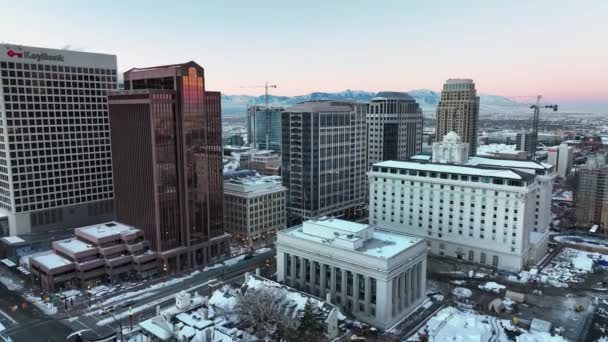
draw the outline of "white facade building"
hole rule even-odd
[[[538,261],[545,253],[550,215],[551,182],[553,175],[552,166],[531,161],[517,161],[475,157],[461,164],[443,164],[411,161],[407,162],[390,161],[375,164],[369,173],[370,185],[370,223],[389,230],[413,235],[426,239],[432,254],[453,257],[510,271],[518,271],[527,264]]]
[[[432,156],[432,161],[435,163],[461,163],[467,160],[469,155],[469,143],[461,143],[460,138],[456,133],[452,131],[445,135],[442,142],[435,142],[432,146],[433,151]]]
[[[303,224],[279,232],[277,240],[277,276],[278,281],[312,294],[329,298],[331,302],[352,313],[356,318],[383,329],[389,328],[407,315],[424,300],[426,287],[426,266],[427,246],[421,238],[394,232],[379,230],[372,226],[336,219],[307,220]]]
[[[245,239],[249,246],[268,243],[273,240],[277,231],[286,227],[286,196],[287,188],[282,185],[280,176],[267,176],[263,177],[234,178],[224,181],[224,228],[226,232],[233,234],[233,238]]]
[[[570,146],[569,147],[567,143],[563,143],[558,146],[547,149],[547,162],[555,167],[557,172],[557,175],[563,178],[565,178],[569,175],[572,168],[573,162],[573,156],[574,148]]]
[[[116,56],[4,44],[0,44],[0,114],[1,119],[0,146],[0,211],[8,215],[11,235],[35,233],[60,229],[67,229],[107,221],[113,219],[113,193],[110,132],[106,91],[117,89]]]

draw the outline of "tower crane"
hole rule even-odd
[[[538,95],[535,103],[529,107],[534,110],[533,123],[533,128],[532,132],[531,141],[528,153],[530,154],[530,158],[534,160],[536,159],[536,148],[538,137],[538,131],[540,111],[541,108],[548,108],[553,109],[554,112],[558,110],[558,105],[553,104],[551,105],[541,105],[540,101],[541,101],[543,95]]]
[[[269,88],[277,88],[277,84],[270,84],[267,80],[264,85],[259,85],[243,87],[241,88],[260,88],[265,87],[265,106],[266,114],[268,115],[270,111],[269,108],[269,94],[268,92]],[[252,126],[253,130],[252,137],[253,142],[249,142],[252,144],[253,148],[257,149],[256,128],[256,114],[254,111]],[[269,137],[266,133],[266,147],[268,150],[269,142]]]

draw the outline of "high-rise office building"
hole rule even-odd
[[[479,98],[476,93],[475,85],[473,81],[469,79],[448,79],[444,85],[441,93],[441,97],[436,110],[436,141],[440,142],[447,133],[454,131],[461,137],[462,141],[469,144],[469,155],[475,155],[477,148],[477,139],[479,115]]]
[[[116,217],[122,222],[142,229],[153,250],[158,252],[164,263],[164,269],[171,272],[205,264],[224,255],[228,250],[228,236],[223,230],[222,138],[220,108],[220,92],[205,91],[204,69],[193,61],[188,63],[130,70],[124,73],[125,90],[110,93],[109,97],[115,189]]]
[[[248,107],[247,121],[248,135],[248,142],[255,148],[262,150],[271,150],[280,152],[281,148],[281,114],[284,110],[284,107],[268,107],[255,105]]]
[[[405,160],[421,151],[422,145],[423,115],[418,103],[406,93],[398,92],[379,92],[370,102],[367,108],[368,150],[368,167],[377,162],[388,160]]]
[[[581,227],[590,227],[597,224],[600,228],[600,232],[608,233],[608,163],[604,154],[599,154],[590,157],[585,165],[578,168],[577,175],[577,186],[574,195],[576,220],[576,224]]]
[[[299,103],[282,113],[282,168],[281,172],[283,183],[288,189],[287,209],[290,223],[299,222],[303,218],[313,218],[326,215],[330,216],[356,215],[365,203],[366,187],[366,142],[365,105],[348,102],[316,101]]]
[[[106,91],[116,89],[116,56],[110,55],[0,44],[0,161],[0,212],[8,215],[10,235],[37,233],[54,230],[62,230],[113,220],[111,147]]]

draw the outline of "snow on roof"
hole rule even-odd
[[[489,144],[485,145],[479,145],[477,148],[477,154],[494,153],[515,153],[525,152],[516,149],[516,145],[498,144]]]
[[[322,217],[316,220],[312,220],[306,221],[313,224],[319,225],[338,230],[347,231],[347,232],[356,233],[369,228],[369,224],[363,224],[355,222],[338,219],[329,218],[325,217]]]
[[[140,230],[130,226],[116,222],[108,222],[108,223],[93,225],[75,229],[78,231],[95,237],[99,239],[115,235],[123,235],[129,233],[134,233]]]
[[[45,254],[31,258],[45,267],[49,270],[72,264],[70,260],[64,258],[54,253]]]
[[[487,166],[495,166],[512,168],[533,169],[543,170],[549,169],[553,167],[552,165],[539,162],[531,160],[522,160],[502,159],[494,158],[476,157],[472,157],[463,165],[478,166],[484,165]]]
[[[139,326],[143,328],[143,329],[159,338],[159,339],[163,341],[168,340],[171,336],[171,332],[165,329],[157,324],[154,318],[152,318],[139,323]]]
[[[196,335],[196,331],[195,329],[187,325],[183,327],[178,334],[181,337],[186,339],[187,340],[195,336]]]
[[[410,158],[412,160],[416,160],[429,161],[433,158],[432,157],[431,155],[418,154],[416,155],[415,155]]]
[[[190,313],[184,313],[177,314],[176,319],[177,319],[187,325],[187,326],[194,327],[199,330],[203,329],[214,324],[214,322],[209,320],[205,320],[203,316],[202,316],[196,312]]]
[[[366,238],[362,237],[364,240],[359,248],[353,249],[347,248],[336,239],[305,233],[302,224],[282,231],[278,234],[285,234],[296,238],[319,243],[331,248],[342,249],[346,248],[355,252],[368,256],[385,259],[397,255],[413,246],[423,240],[413,236],[385,231],[376,230],[373,226],[363,225],[365,229],[372,228],[371,236]],[[339,220],[334,219],[334,221],[343,221]]]
[[[374,166],[395,168],[417,170],[424,171],[441,172],[479,176],[505,178],[510,179],[523,180],[524,178],[519,174],[511,170],[497,169],[480,168],[473,165],[460,165],[448,164],[424,163],[401,161],[385,161],[374,164]]]
[[[55,242],[56,245],[65,249],[75,254],[78,253],[96,249],[95,248],[95,247],[91,245],[81,241],[75,238],[71,238],[69,239],[63,240]]]
[[[21,243],[25,242],[25,240],[17,236],[6,236],[8,237],[3,237],[2,239],[9,244],[14,244]]]

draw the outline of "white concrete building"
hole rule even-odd
[[[573,160],[574,148],[570,146],[569,147],[567,143],[563,143],[558,146],[547,149],[547,162],[555,167],[558,176],[565,178],[569,175],[573,164]]]
[[[336,219],[327,218],[306,221],[302,224],[279,232],[277,240],[277,277],[278,281],[320,297],[326,297],[346,311],[352,313],[356,318],[383,329],[388,329],[408,314],[424,300],[426,287],[426,265],[427,247],[422,239],[411,235],[380,230],[372,226]]]
[[[432,154],[432,161],[435,163],[461,163],[467,160],[469,155],[469,143],[461,143],[461,138],[453,131],[445,135],[442,142],[435,142],[432,146],[433,151]]]
[[[225,180],[224,185],[224,227],[225,231],[232,234],[234,239],[244,239],[248,246],[265,244],[273,240],[277,231],[286,227],[286,196],[287,188],[282,185],[280,176],[257,177],[237,178]]]
[[[108,221],[114,219],[110,130],[106,92],[117,88],[117,65],[116,56],[110,55],[4,44],[0,44],[0,115],[0,203],[0,212],[8,215],[10,235],[37,233],[67,229]]]
[[[442,164],[412,161],[406,162],[390,161],[375,164],[369,173],[370,185],[370,223],[389,230],[414,235],[427,240],[431,253],[452,257],[511,271],[518,271],[525,265],[536,261],[545,254],[550,214],[551,181],[553,176],[553,168],[549,165],[530,161],[508,160],[474,157],[461,164]]]

